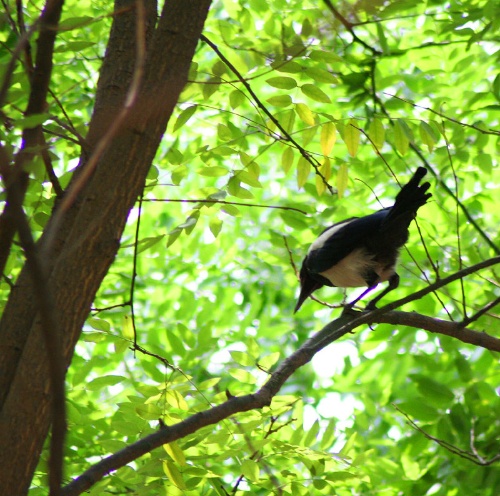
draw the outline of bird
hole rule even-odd
[[[418,209],[423,206],[432,195],[429,191],[430,182],[419,183],[427,173],[426,167],[418,167],[413,176],[397,195],[393,206],[379,210],[363,217],[353,217],[334,224],[323,231],[311,245],[300,270],[300,292],[294,313],[298,311],[306,299],[315,291],[324,286],[347,288],[368,286],[358,298],[344,306],[349,309],[380,283],[387,281],[389,285],[366,306],[367,311],[375,309],[378,301],[390,291],[398,287],[400,278],[396,271],[396,267],[400,250],[409,238],[409,225],[416,216]]]

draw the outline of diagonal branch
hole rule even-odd
[[[500,351],[500,340],[490,337],[479,337],[482,333],[465,329],[458,324],[445,322],[416,314],[389,311],[420,297],[459,278],[500,262],[500,257],[496,257],[470,267],[439,281],[420,291],[372,312],[345,312],[338,318],[329,323],[280,364],[267,381],[256,393],[238,397],[233,396],[223,403],[204,411],[199,412],[172,426],[166,426],[95,464],[80,476],[63,488],[62,496],[71,496],[81,494],[108,474],[160,446],[169,443],[193,433],[204,427],[215,424],[237,413],[262,408],[271,404],[273,398],[293,373],[312,359],[315,354],[343,336],[363,324],[381,322],[415,324],[432,331],[456,337],[462,341],[480,345],[496,351]],[[460,332],[453,326],[460,326]],[[410,323],[410,317],[415,320]]]

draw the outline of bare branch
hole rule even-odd
[[[199,200],[191,199],[144,199],[143,202],[168,202],[191,203],[199,203],[231,205],[250,207],[273,209],[277,209],[290,211],[294,211],[300,213],[304,215],[308,215],[308,213],[304,211],[294,207],[281,206],[247,203],[237,202],[233,202],[221,200],[211,199],[197,199]]]

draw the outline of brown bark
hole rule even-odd
[[[189,66],[210,5],[210,0],[172,0],[167,2],[156,27],[156,1],[146,0],[147,42],[147,60],[143,81],[138,98],[126,121],[101,158],[95,171],[79,197],[78,201],[68,212],[44,261],[48,279],[48,289],[52,292],[59,324],[65,365],[69,366],[74,348],[94,297],[117,252],[121,235],[129,212],[144,185],[145,179],[179,95],[186,82]],[[25,266],[11,294],[0,325],[1,356],[0,361],[0,444],[0,494],[22,494],[26,493],[51,421],[51,392],[44,341],[29,271]],[[135,32],[135,3],[130,0],[117,0],[114,22],[100,77],[95,109],[87,138],[91,150],[123,104],[134,69],[135,41],[131,33]],[[83,156],[80,168],[86,165]]]

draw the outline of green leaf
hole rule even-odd
[[[427,146],[429,151],[432,152],[435,144],[438,138],[434,130],[430,125],[423,121],[420,121],[419,130],[420,136],[423,144]]]
[[[222,220],[214,216],[210,218],[209,224],[209,228],[212,233],[214,237],[217,237],[221,231],[223,223]]]
[[[317,173],[315,177],[316,181],[316,188],[318,195],[322,195],[326,190],[327,184],[331,177],[331,162],[329,158],[325,157],[319,169],[321,176]]]
[[[409,377],[417,383],[417,387],[420,393],[426,400],[426,404],[433,404],[439,406],[445,406],[452,403],[455,397],[454,393],[446,386],[424,375],[413,374]]]
[[[179,129],[183,127],[195,113],[197,109],[197,105],[192,105],[181,111],[175,123],[173,128],[173,132],[175,132]]]
[[[346,145],[349,153],[352,157],[356,156],[358,151],[360,139],[360,131],[355,121],[351,119],[347,125],[345,126],[343,139]]]
[[[353,449],[356,442],[357,436],[358,438],[358,433],[354,432],[349,438],[344,445],[339,454],[344,457],[349,456],[349,454],[352,450]]]
[[[13,123],[14,127],[22,129],[31,129],[39,126],[51,118],[51,115],[47,113],[40,114],[33,114],[23,118],[14,120]]]
[[[402,402],[397,405],[401,410],[410,416],[418,420],[427,421],[432,421],[437,419],[439,414],[437,410],[431,406],[428,405],[425,398],[420,397],[416,397],[410,400]]]
[[[303,69],[301,65],[295,62],[291,61],[276,61],[271,64],[271,68],[272,66],[276,71],[284,73],[298,73],[302,72]]]
[[[255,365],[255,361],[248,353],[237,351],[230,351],[230,354],[233,360],[240,365],[245,366],[251,366]]]
[[[99,330],[106,332],[109,332],[111,329],[110,323],[107,321],[96,317],[92,317],[87,320],[88,324],[94,329]]]
[[[64,19],[60,22],[57,28],[59,32],[65,31],[69,31],[77,28],[81,28],[90,24],[94,23],[95,21],[94,17],[86,16],[81,16],[79,17],[72,17]]]
[[[331,101],[327,94],[318,87],[314,85],[310,84],[303,84],[300,89],[307,96],[316,101],[323,103],[331,103]]]
[[[277,96],[271,97],[266,100],[268,103],[274,106],[279,107],[286,107],[292,104],[293,103],[292,98],[288,95],[279,95]]]
[[[314,80],[320,83],[334,84],[338,84],[338,78],[326,70],[316,67],[309,67],[305,69],[305,73]]]
[[[188,173],[188,169],[185,165],[181,165],[177,167],[176,167],[172,173],[171,177],[174,184],[175,185],[180,185],[181,181],[186,177]]]
[[[409,148],[410,141],[407,129],[408,129],[406,123],[400,119],[397,119],[394,124],[394,138],[395,146],[399,153],[404,156],[407,152]]]
[[[110,387],[123,382],[126,379],[122,376],[120,376],[111,374],[106,376],[98,377],[89,382],[86,387],[91,391],[95,391]]]
[[[233,110],[239,107],[240,106],[245,102],[246,98],[244,93],[240,90],[233,90],[229,95],[230,106]]]
[[[276,77],[268,79],[265,81],[271,86],[281,89],[291,89],[296,88],[297,84],[296,80],[290,77]]]
[[[226,175],[230,173],[229,172],[227,168],[220,166],[202,166],[198,171],[199,174],[203,176],[210,177],[221,177]]]
[[[253,482],[258,482],[259,478],[259,465],[253,460],[248,459],[243,461],[240,468],[243,475],[248,479]]]

